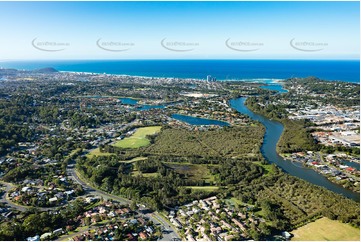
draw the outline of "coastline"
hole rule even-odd
[[[114,74],[95,72],[72,71],[64,71],[60,70],[57,72],[62,73],[66,73],[82,75],[101,75],[119,77],[130,77],[134,78],[155,79],[178,79],[190,81],[206,81],[206,79],[196,78],[173,77],[169,76],[168,77],[146,76],[138,75],[118,74]],[[275,78],[241,78],[239,79],[220,79],[216,81],[219,82],[246,82],[250,83],[267,84],[283,84],[286,80],[287,79]]]
[[[53,67],[61,72],[82,73],[105,75],[126,76],[130,76],[146,78],[164,78],[205,80],[208,74],[220,81],[251,81],[264,83],[266,79],[270,83],[277,83],[288,78],[296,77],[303,78],[313,76],[317,77],[323,80],[336,81],[355,83],[360,83],[359,60],[352,61],[336,60],[332,61],[320,60],[276,60],[218,59],[209,60],[195,59],[180,60],[174,59],[158,59],[136,60],[32,60],[4,61],[0,63],[0,68],[9,68],[23,70],[34,70],[46,67]],[[322,71],[325,70],[335,70],[336,67],[338,71]]]

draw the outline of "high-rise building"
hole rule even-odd
[[[216,80],[216,78],[211,76],[212,75],[207,75],[207,81],[210,82],[215,82]]]

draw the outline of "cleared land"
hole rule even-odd
[[[86,155],[86,157],[91,158],[95,156],[108,156],[113,155],[115,154],[105,152],[101,152],[99,148],[97,148],[93,150]]]
[[[137,158],[132,158],[134,159],[120,161],[120,162],[127,163],[133,163],[137,161],[143,160],[147,160],[147,157],[135,157]]]
[[[149,139],[146,138],[147,135],[153,135],[157,133],[161,130],[161,126],[153,126],[149,127],[146,127],[138,128],[133,135],[117,142],[113,146],[124,148],[138,148],[149,145],[150,143]]]
[[[158,172],[150,173],[142,173],[138,171],[133,171],[132,174],[132,176],[137,176],[141,175],[143,177],[156,177],[160,174]]]
[[[166,166],[172,169],[179,174],[185,175],[188,180],[198,181],[203,180],[208,183],[209,182],[213,182],[214,180],[214,176],[212,175],[207,167],[207,165],[189,164],[166,163],[165,163]]]
[[[219,187],[217,186],[185,186],[185,188],[190,188],[194,191],[201,190],[199,191],[204,191],[211,192],[219,189]]]
[[[291,232],[294,236],[291,240],[298,241],[326,241],[324,240],[331,241],[360,241],[360,230],[351,226],[347,224],[342,223],[338,221],[327,219],[329,218],[322,218],[299,228]]]
[[[271,174],[273,175],[275,171],[273,169],[271,164],[263,164],[260,162],[254,162],[254,164],[256,164],[262,167],[265,171],[265,176],[267,176]]]

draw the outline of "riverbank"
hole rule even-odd
[[[305,167],[305,169],[312,169],[332,182],[354,192],[360,193],[360,172],[355,168],[340,164],[335,159],[334,155],[324,154],[320,152],[306,151],[308,152],[301,152],[284,154],[280,154],[283,158],[292,163],[296,165]]]
[[[306,127],[308,122],[301,120],[290,120],[286,118],[278,118],[268,112],[262,108],[260,103],[253,99],[248,99],[245,103],[246,106],[255,113],[269,118],[274,121],[281,123],[284,127],[283,131],[276,145],[276,151],[281,157],[295,166],[302,167],[306,169],[311,169],[331,182],[353,192],[359,193],[360,189],[359,186],[360,182],[359,173],[356,169],[345,166],[334,166],[329,162],[324,162],[327,157],[321,157],[321,152],[316,156],[308,155],[318,151],[318,148],[314,139],[310,134]],[[275,108],[276,112],[281,112],[284,110]],[[298,155],[303,152],[308,154],[304,155]]]
[[[261,152],[266,160],[271,163],[274,163],[287,173],[291,175],[302,179],[314,184],[328,189],[329,190],[347,197],[356,201],[360,200],[359,194],[333,183],[323,176],[315,171],[311,169],[307,169],[302,166],[300,167],[296,166],[292,163],[282,158],[279,154],[276,148],[279,140],[284,130],[283,125],[277,121],[273,121],[269,119],[264,116],[257,114],[251,111],[245,104],[247,97],[240,97],[242,98],[234,99],[230,100],[230,104],[232,108],[243,114],[248,115],[252,119],[261,122],[265,126],[266,130],[264,137],[264,141],[261,148]]]

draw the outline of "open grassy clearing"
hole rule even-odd
[[[246,203],[247,202],[242,202],[242,201],[234,197],[232,197],[228,199],[225,199],[226,203],[231,204],[229,205],[237,206],[235,205],[241,206],[254,207],[254,205]]]
[[[175,170],[178,174],[182,174],[186,176],[187,178],[188,179],[196,181],[197,180],[203,180],[206,182],[213,182],[215,178],[214,177],[210,172],[206,165],[194,164],[189,164],[185,165],[185,164],[165,163],[167,167],[169,167]]]
[[[87,158],[91,158],[95,156],[109,156],[114,155],[116,154],[104,152],[101,152],[99,148],[97,148],[93,150],[86,155]]]
[[[210,192],[218,190],[220,188],[217,186],[185,186],[185,188],[190,188],[194,191],[205,191]]]
[[[324,240],[331,241],[360,241],[360,230],[351,226],[352,225],[345,224],[338,221],[327,219],[329,218],[322,218],[317,220],[299,228],[291,232],[294,236],[291,240],[298,241],[326,241]]]
[[[271,174],[273,175],[275,171],[273,169],[271,164],[263,164],[260,162],[253,162],[256,164],[260,166],[265,170],[265,174],[266,176]]]
[[[119,162],[127,163],[131,163],[142,160],[146,160],[149,158],[145,157],[138,157],[128,160],[123,160]]]
[[[160,174],[158,172],[150,173],[142,173],[139,171],[133,171],[132,174],[132,176],[137,176],[141,175],[143,177],[156,177]]]
[[[230,197],[232,198],[226,199],[226,202],[228,202],[233,205],[237,205],[236,204],[240,205],[244,205],[246,203],[244,203],[238,199],[234,197]]]
[[[161,130],[161,126],[152,126],[150,127],[146,127],[138,128],[135,132],[134,134],[129,137],[124,138],[124,139],[119,141],[114,144],[115,147],[126,148],[138,148],[149,145],[150,141],[145,137],[148,135],[153,135],[157,133]]]

